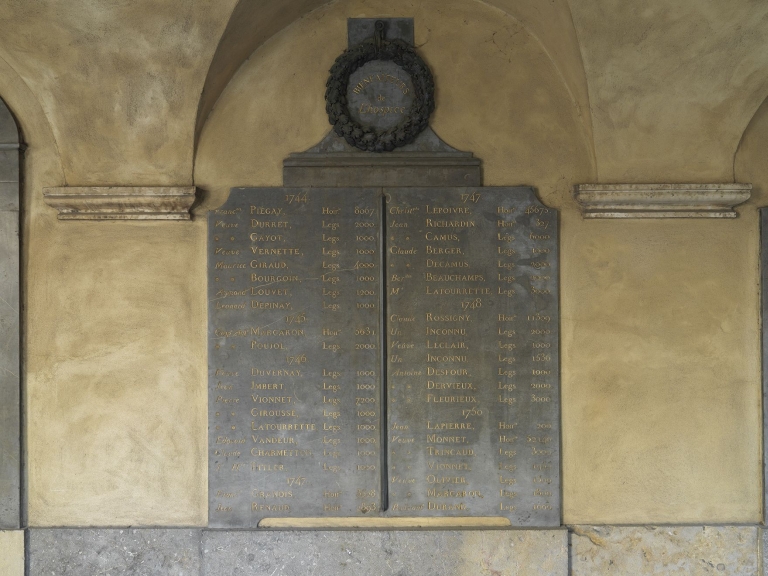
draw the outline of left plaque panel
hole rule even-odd
[[[256,188],[233,188],[226,204],[208,214],[209,378],[209,527],[253,528],[265,517],[357,516],[378,515],[381,505],[381,249],[380,224],[382,200],[380,189]]]

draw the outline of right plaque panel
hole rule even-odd
[[[556,526],[560,524],[558,238],[557,212],[540,204],[531,187],[477,188],[411,188],[386,190],[385,219],[386,250],[387,400],[389,482],[389,516],[505,516],[516,526]]]

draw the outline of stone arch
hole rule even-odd
[[[21,153],[22,147],[19,126],[4,101],[0,98],[0,341],[6,343],[0,350],[0,529],[20,529],[23,525],[22,487],[21,412],[21,377],[20,259],[19,244],[20,214]]]

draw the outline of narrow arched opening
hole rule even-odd
[[[21,382],[21,326],[20,235],[22,143],[18,124],[4,101],[0,98],[0,343],[0,447],[0,529],[18,529],[24,526],[22,408],[23,396]]]

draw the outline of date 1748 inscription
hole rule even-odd
[[[552,526],[560,523],[557,214],[540,204],[530,188],[370,189],[264,189],[233,189],[227,203],[209,215],[209,515],[211,527],[255,527],[264,517],[371,516],[504,516],[515,526]]]

